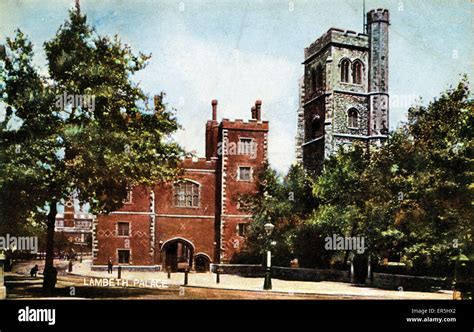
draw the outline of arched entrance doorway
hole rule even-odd
[[[201,253],[197,253],[194,260],[195,267],[195,271],[198,272],[208,272],[210,268],[210,265],[211,261],[209,256],[205,254]]]
[[[181,238],[175,238],[165,242],[162,246],[161,250],[164,264],[164,269],[168,270],[168,267],[172,272],[183,271],[188,268],[191,269],[193,265],[194,245],[189,241],[185,239]]]

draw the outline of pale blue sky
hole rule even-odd
[[[146,92],[151,94],[166,91],[168,105],[177,109],[178,120],[185,128],[176,135],[177,140],[189,150],[196,150],[200,156],[204,151],[204,124],[211,114],[210,100],[219,99],[218,117],[233,118],[250,118],[250,108],[256,99],[263,99],[263,118],[270,121],[269,154],[271,165],[284,172],[294,160],[294,139],[296,131],[296,114],[298,94],[298,79],[303,73],[303,49],[332,26],[362,32],[362,0],[343,1],[287,0],[168,1],[148,0],[129,1],[113,0],[81,0],[81,8],[100,34],[117,34],[136,51],[153,54],[148,67],[136,77]],[[426,1],[404,0],[379,1],[366,0],[366,9],[387,8],[391,13],[390,42],[390,92],[392,100],[420,96],[427,102],[458,80],[463,72],[473,77],[473,43],[472,6],[469,0]],[[44,67],[43,42],[51,38],[67,17],[67,10],[74,5],[74,0],[0,0],[0,43],[4,42],[6,36],[12,36],[15,28],[19,27],[34,41],[38,67]],[[395,128],[404,118],[408,105],[398,105],[392,102],[390,113],[390,127]]]

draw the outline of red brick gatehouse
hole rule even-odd
[[[267,149],[268,121],[261,121],[261,101],[257,101],[251,111],[250,121],[224,119],[219,123],[217,119],[217,100],[212,100],[212,119],[206,122],[206,158],[184,159],[181,166],[184,170],[184,174],[180,180],[173,183],[159,184],[152,187],[138,186],[131,191],[128,200],[120,210],[107,214],[99,215],[93,225],[93,269],[103,269],[111,257],[114,264],[132,269],[175,270],[189,267],[198,271],[208,270],[210,263],[229,262],[233,255],[240,250],[245,239],[246,227],[252,217],[245,212],[239,202],[239,197],[243,194],[254,192],[256,188],[257,175],[267,158]]]
[[[57,236],[61,236],[66,238],[69,244],[68,250],[66,250],[69,255],[72,252],[83,254],[90,254],[91,248],[91,242],[92,226],[95,216],[87,212],[84,212],[81,207],[79,211],[75,210],[74,204],[72,199],[65,201],[64,212],[56,215],[55,231]]]

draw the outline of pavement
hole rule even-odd
[[[291,296],[310,295],[333,296],[337,298],[382,299],[421,299],[452,300],[452,291],[444,290],[436,292],[421,292],[386,290],[347,283],[326,281],[319,282],[295,281],[272,279],[273,290],[263,291],[263,278],[250,278],[224,274],[220,274],[220,283],[216,283],[216,273],[200,273],[190,272],[188,276],[188,283],[187,288],[200,288],[260,292],[284,293]],[[91,271],[91,260],[85,259],[82,263],[74,262],[72,274],[66,271],[67,261],[56,261],[55,264],[60,271],[59,276],[84,277],[84,283],[95,286],[107,279],[115,283],[126,283],[128,287],[145,288],[159,288],[164,286],[172,288],[179,288],[184,282],[184,273],[172,273],[170,279],[167,278],[167,272],[122,271],[121,280],[117,280],[117,271],[110,275],[105,271]],[[18,264],[15,272],[21,274],[28,274],[30,267],[36,263],[31,261],[27,265],[23,263]],[[42,271],[41,263],[39,271]]]

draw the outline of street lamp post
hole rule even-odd
[[[0,251],[0,300],[2,300],[6,298],[6,288],[4,284],[4,268],[5,256],[2,251],[1,253]]]
[[[83,253],[83,249],[82,245],[84,244],[80,243],[80,263],[82,263]]]
[[[264,283],[263,289],[266,290],[271,290],[272,288],[271,275],[271,248],[269,245],[266,254],[266,267]],[[269,222],[264,225],[264,228],[269,241],[270,243],[270,239],[271,233],[272,233],[275,226],[270,222],[270,218],[269,217]]]
[[[452,282],[453,292],[453,299],[457,299],[458,294],[460,294],[460,299],[463,299],[463,292],[465,291],[462,286],[458,287],[463,284],[465,283],[461,280],[461,283],[459,283],[458,278],[458,271],[459,265],[464,266],[469,259],[466,255],[462,254],[462,250],[460,250],[458,255],[450,259],[455,262],[454,263],[454,277]]]
[[[80,263],[82,263],[83,257],[83,246],[85,241],[84,234],[83,232],[81,235],[80,250]]]

